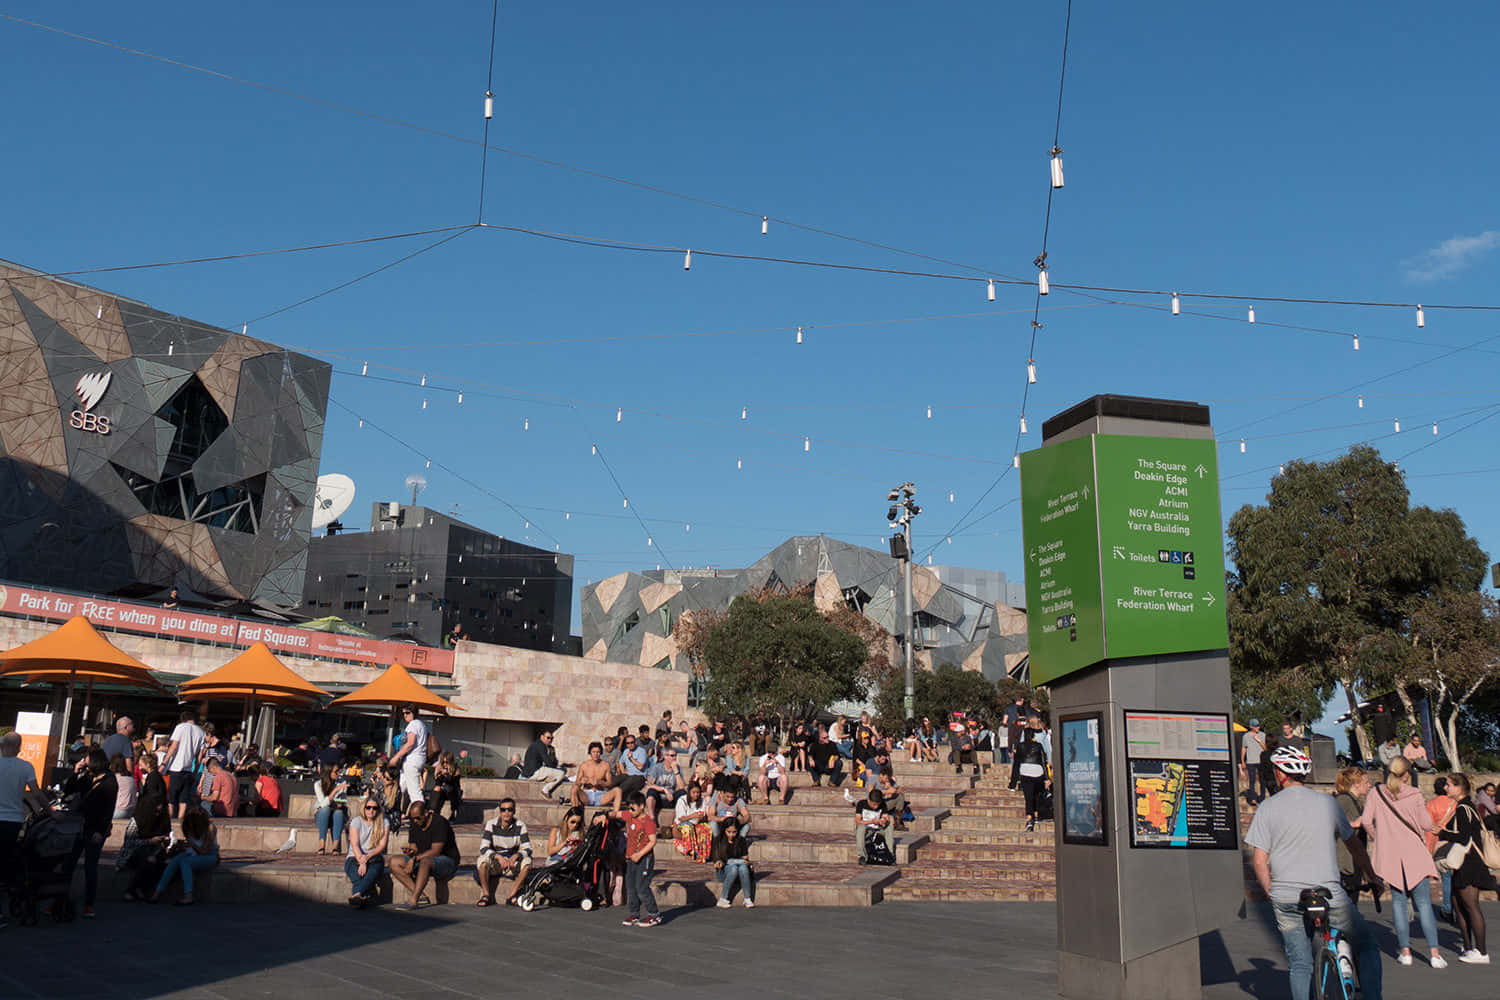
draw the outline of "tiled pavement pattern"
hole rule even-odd
[[[104,903],[96,921],[0,931],[0,998],[109,1000],[250,1000],[254,998],[343,1000],[523,997],[610,998],[644,1000],[689,995],[724,1000],[903,1000],[949,993],[1027,998],[1055,996],[1055,908],[1045,903],[892,903],[872,909],[666,909],[664,925],[651,930],[621,927],[615,911],[480,909],[447,905],[408,913],[302,904],[205,905],[189,910]],[[1202,940],[1204,996],[1208,1000],[1283,1000],[1290,996],[1284,960],[1266,908],[1252,905],[1244,917]],[[1489,1000],[1496,995],[1496,969],[1453,964],[1445,971],[1397,967],[1388,918],[1375,918],[1385,960],[1386,997],[1442,996],[1446,1000]],[[1500,907],[1488,904],[1491,921],[1500,920]]]

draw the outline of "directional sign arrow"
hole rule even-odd
[[[1207,471],[1206,467],[1200,463],[1194,469],[1200,479],[1204,478]]]
[[[1031,561],[1036,561],[1036,549],[1034,548],[1030,550],[1029,557]]]
[[[1090,495],[1090,488],[1085,484],[1082,488],[1082,495],[1084,499],[1088,499]]]
[[[1113,554],[1114,558],[1124,560],[1126,556],[1122,545],[1117,545],[1113,547]]]
[[[1211,594],[1207,594],[1202,598],[1207,605],[1212,606],[1215,602],[1215,597]]]

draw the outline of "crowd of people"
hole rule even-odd
[[[1257,880],[1272,903],[1288,959],[1294,999],[1308,997],[1313,957],[1301,910],[1305,891],[1320,891],[1327,895],[1331,925],[1350,940],[1357,954],[1361,995],[1370,1000],[1381,996],[1380,952],[1356,905],[1361,892],[1390,893],[1398,964],[1414,965],[1411,925],[1415,915],[1434,970],[1448,967],[1439,941],[1438,919],[1451,922],[1459,933],[1458,962],[1489,965],[1485,919],[1479,894],[1498,890],[1494,872],[1500,827],[1493,782],[1475,789],[1464,772],[1436,777],[1433,797],[1426,797],[1415,780],[1422,769],[1409,753],[1393,755],[1378,773],[1351,766],[1338,772],[1332,796],[1306,787],[1313,763],[1292,732],[1283,732],[1283,739],[1247,740],[1245,771],[1269,779],[1245,787],[1256,807],[1246,838]],[[1260,737],[1259,722],[1251,720],[1249,735]],[[1440,892],[1441,906],[1433,910],[1434,888]]]

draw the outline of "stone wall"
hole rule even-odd
[[[588,741],[613,732],[621,725],[653,724],[667,708],[679,719],[685,715],[688,677],[685,673],[465,641],[457,647],[453,677],[432,678],[444,694],[467,711],[453,714],[455,719],[512,722],[529,726],[558,725],[555,747],[561,760],[580,761]],[[101,630],[113,644],[156,670],[172,674],[198,676],[220,667],[242,651],[235,648]],[[288,667],[315,684],[361,685],[377,677],[380,668],[326,662],[288,654],[277,654]],[[0,650],[7,650],[47,634],[56,624],[0,616]],[[0,725],[13,725],[14,706],[7,706],[0,691]],[[454,732],[476,732],[477,727],[457,725]],[[517,746],[508,740],[506,747],[494,747],[495,753]]]

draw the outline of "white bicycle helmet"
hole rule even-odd
[[[1279,770],[1289,775],[1303,776],[1310,773],[1312,765],[1310,758],[1305,752],[1295,746],[1283,746],[1272,752],[1271,759],[1273,766]]]

